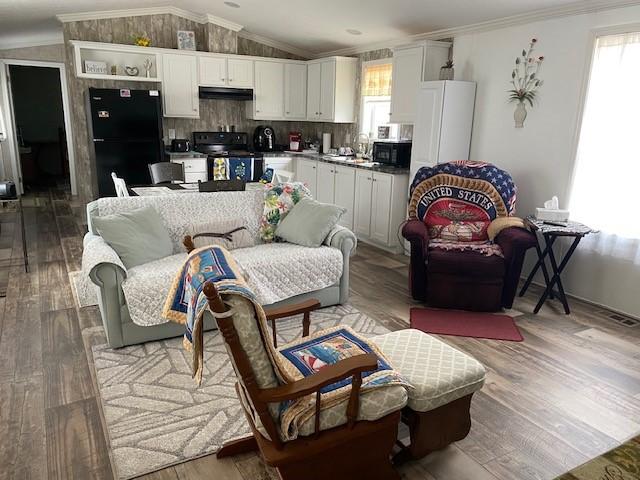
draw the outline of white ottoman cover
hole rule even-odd
[[[408,407],[417,412],[426,412],[468,395],[483,387],[486,371],[482,364],[472,357],[425,333],[414,329],[407,329],[378,336],[372,339],[387,357],[395,369],[399,371],[414,388],[409,390]]]

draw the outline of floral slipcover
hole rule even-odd
[[[301,198],[305,196],[312,196],[307,187],[302,182],[294,182],[292,183],[285,183],[268,186],[264,193],[264,209],[260,227],[260,236],[263,241],[268,243],[275,241],[275,232],[279,224],[294,205],[298,203]]]

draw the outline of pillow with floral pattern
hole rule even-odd
[[[275,239],[275,231],[282,220],[290,210],[302,197],[307,196],[311,197],[311,194],[307,187],[301,182],[294,182],[290,183],[284,183],[267,186],[264,195],[264,206],[260,229],[260,236],[263,241],[267,243],[272,243]]]

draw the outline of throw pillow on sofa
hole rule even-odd
[[[130,268],[172,255],[173,251],[173,245],[169,234],[164,225],[161,217],[153,207],[144,207],[134,210],[93,218],[92,222],[98,233],[117,253],[126,268]]]
[[[300,182],[293,182],[274,185],[267,189],[264,194],[264,207],[260,230],[260,236],[263,241],[268,243],[274,241],[275,237],[275,232],[280,222],[284,219],[291,208],[300,201],[300,199],[306,196],[311,196],[310,192],[304,184]]]
[[[222,246],[228,250],[255,246],[255,242],[250,233],[245,227],[242,219],[229,219],[207,222],[196,225],[191,229],[191,234],[194,245],[197,248],[214,245]]]
[[[275,233],[276,237],[291,243],[308,247],[319,247],[346,211],[345,208],[330,204],[321,203],[308,197],[304,197],[294,206],[280,223],[277,228]]]

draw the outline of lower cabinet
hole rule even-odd
[[[406,208],[408,185],[408,174],[390,174],[328,163],[305,158],[295,158],[296,181],[305,182],[314,198],[322,203],[331,203],[345,208],[346,212],[342,217],[339,224],[352,230],[362,240],[398,252],[402,252],[402,245],[398,238],[398,229],[406,217]]]
[[[317,168],[319,162],[308,159],[298,158],[295,160],[296,166],[296,181],[302,182],[306,184],[313,197],[317,199]]]
[[[319,202],[333,204],[343,207],[346,211],[340,219],[339,224],[353,230],[353,216],[355,196],[355,169],[338,165],[307,159],[296,159],[297,168],[296,175],[296,180],[307,184],[314,198]]]
[[[398,240],[398,230],[406,215],[406,194],[408,187],[408,174],[391,174],[357,169],[355,176],[354,233],[361,239],[400,252],[403,244]]]
[[[197,157],[192,157],[190,158],[180,158],[170,160],[174,163],[180,163],[184,165],[185,179],[185,183],[196,183],[199,181],[205,182],[208,180],[207,163],[207,158]]]

